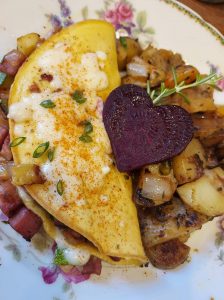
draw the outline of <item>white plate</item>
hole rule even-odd
[[[101,277],[92,276],[91,280],[77,285],[69,285],[59,276],[55,283],[47,285],[43,282],[38,266],[49,266],[52,260],[52,253],[49,249],[42,253],[26,242],[8,226],[1,222],[0,227],[0,300],[63,300],[76,299],[81,300],[97,299],[118,300],[122,299],[157,300],[207,300],[211,299],[224,300],[223,280],[224,276],[224,222],[219,219],[205,225],[203,229],[193,234],[189,242],[192,248],[190,262],[183,265],[176,270],[164,272],[156,270],[150,266],[146,268],[113,268],[104,266]],[[128,1],[108,0],[85,0],[79,1],[67,0],[68,10],[63,0],[0,0],[0,57],[16,45],[16,38],[21,35],[33,31],[46,35],[52,29],[49,18],[61,23],[70,21],[70,16],[75,22],[84,18],[106,18],[114,23],[117,28],[125,27],[126,32],[131,31],[132,35],[138,36],[142,44],[152,41],[154,45],[180,52],[188,63],[192,64],[199,68],[201,72],[208,72],[211,66],[224,74],[224,57],[223,36],[192,11],[174,1],[168,0],[132,0]],[[224,103],[224,95],[219,94],[216,100]]]

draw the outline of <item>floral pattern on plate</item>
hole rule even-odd
[[[123,0],[119,1],[111,0],[105,0],[102,9],[96,11],[95,14],[98,18],[111,22],[114,26],[117,32],[118,36],[131,36],[139,39],[146,44],[152,42],[156,33],[153,28],[147,26],[147,21],[148,15],[146,11],[138,11],[131,2]],[[63,291],[69,294],[70,300],[74,295],[71,283],[79,283],[64,274],[58,267],[51,264],[51,260],[44,266],[40,265],[39,270],[41,271],[44,281],[49,284],[55,282],[60,274],[64,278],[65,282],[63,286]],[[70,26],[75,20],[72,19],[72,11],[65,0],[57,0],[59,5],[60,10],[60,14],[47,14],[46,17],[52,25],[53,31],[57,31],[62,27]],[[0,232],[0,242],[4,242],[4,249],[10,252],[15,261],[19,262],[24,259],[24,255],[20,249],[20,244],[2,230]],[[221,216],[217,222],[218,226],[218,231],[215,237],[215,244],[217,248],[217,260],[220,266],[223,266],[224,262],[224,220]],[[88,6],[83,6],[81,11],[82,19],[88,19],[89,13]],[[218,85],[220,89],[224,90],[224,80],[220,80]],[[212,70],[218,71],[217,67],[209,63]],[[34,251],[35,246],[31,246],[30,251]],[[60,299],[54,296],[54,300],[60,300]],[[50,259],[53,260],[53,254]],[[0,259],[0,264],[2,263]]]

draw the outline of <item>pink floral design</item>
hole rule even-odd
[[[105,20],[111,23],[115,26],[117,26],[118,22],[118,19],[117,14],[115,10],[109,10],[105,12],[104,16]]]
[[[44,281],[46,284],[50,284],[54,283],[57,279],[60,272],[60,269],[56,266],[52,265],[54,266],[48,267],[40,267],[39,269],[42,273],[42,277]]]
[[[116,3],[115,3],[113,7],[108,8],[107,7],[103,13],[102,17],[107,21],[113,24],[115,28],[116,29],[120,29],[122,28],[126,30],[130,33],[131,33],[131,28],[135,26],[133,23],[133,17],[134,17],[132,5],[127,2],[121,1]]]
[[[116,11],[118,20],[120,22],[132,22],[133,20],[133,11],[131,5],[127,3],[125,3],[119,2],[121,3],[117,3],[115,7],[116,7]]]
[[[60,274],[67,283],[73,283],[77,284],[84,281],[88,280],[92,274],[100,275],[101,274],[102,264],[101,266],[101,261],[98,257],[91,256],[90,260],[88,261],[86,265],[79,267],[72,266],[67,268],[65,272],[65,268],[59,266],[53,265],[49,267],[40,267],[39,270],[41,271],[43,280],[47,284],[51,284],[55,282]]]
[[[217,83],[219,84],[217,84],[219,88],[223,91],[224,91],[224,79],[222,79]]]

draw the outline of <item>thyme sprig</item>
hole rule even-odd
[[[185,84],[184,80],[183,82],[178,83],[177,76],[175,69],[173,67],[172,71],[174,82],[174,87],[172,88],[167,88],[164,83],[165,82],[162,82],[160,88],[152,90],[151,91],[149,80],[147,83],[147,91],[155,106],[161,104],[163,98],[165,98],[175,93],[176,93],[183,97],[184,101],[189,104],[190,102],[188,98],[182,93],[183,90],[203,85],[203,84],[207,84],[213,87],[216,87],[216,83],[224,77],[220,76],[213,72],[206,76],[197,75],[196,80],[196,81],[190,84]]]

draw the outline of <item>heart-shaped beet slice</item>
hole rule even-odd
[[[104,106],[103,115],[104,124],[110,140],[118,169],[123,172],[127,172],[141,167],[148,164],[157,163],[171,158],[177,155],[184,150],[191,140],[193,136],[193,125],[191,117],[188,112],[178,106],[159,106],[153,107],[152,102],[145,90],[134,85],[124,85],[114,90],[109,96]]]

